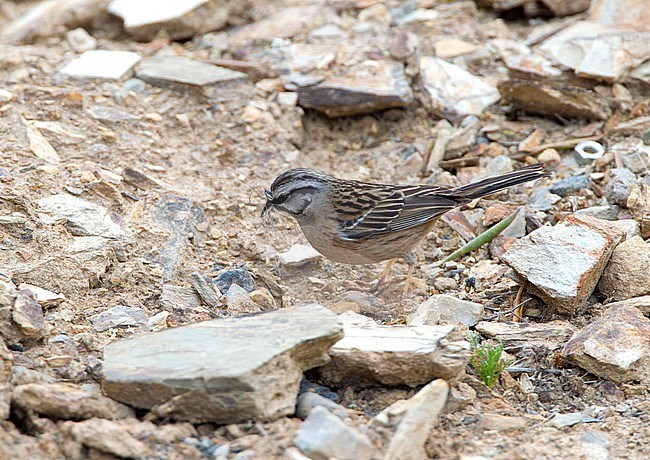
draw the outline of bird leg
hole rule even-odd
[[[411,281],[413,269],[417,263],[417,259],[412,252],[408,252],[403,255],[405,260],[408,265],[408,269],[404,286],[402,294],[402,298],[407,296]]]
[[[367,288],[363,290],[374,293],[379,293],[382,289],[386,281],[386,279],[395,260],[396,259],[389,259],[386,266],[381,274],[373,284],[366,284]]]
[[[386,266],[377,280],[377,287],[383,284],[387,277],[393,264],[395,261],[395,259],[389,259]]]

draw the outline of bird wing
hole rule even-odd
[[[343,239],[354,240],[362,240],[374,235],[413,228],[427,222],[453,208],[468,201],[445,188],[430,186],[387,186],[370,191],[359,198],[341,201],[340,206],[336,210],[340,225],[340,235]]]

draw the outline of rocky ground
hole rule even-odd
[[[0,4],[0,458],[321,459],[648,458],[650,429],[650,242],[650,60],[650,7],[642,0],[405,1],[357,0],[238,2],[206,0],[185,3],[88,0],[39,2],[6,0]],[[457,185],[542,162],[552,176],[484,199],[444,216],[420,247],[412,291],[403,299],[399,282],[376,294],[365,289],[384,267],[339,265],[310,249],[295,222],[276,213],[262,220],[263,191],[281,171],[305,165],[342,177],[381,182]],[[508,368],[491,389],[471,369],[467,330],[476,330],[487,343],[503,342]],[[478,250],[441,265],[437,262],[515,211],[517,216],[505,231]],[[407,265],[399,260],[392,273],[403,276]]]

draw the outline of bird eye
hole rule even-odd
[[[271,200],[273,199],[273,195],[271,191],[269,190],[264,190],[264,193],[267,200]]]
[[[277,197],[271,199],[272,203],[275,204],[280,204],[284,202],[289,198],[289,194],[281,194],[283,195],[275,196]]]

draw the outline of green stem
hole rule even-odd
[[[493,239],[509,226],[513,221],[521,208],[519,208],[509,216],[491,227],[456,251],[446,257],[437,263],[436,265],[440,265],[453,260],[459,257],[479,248]]]

